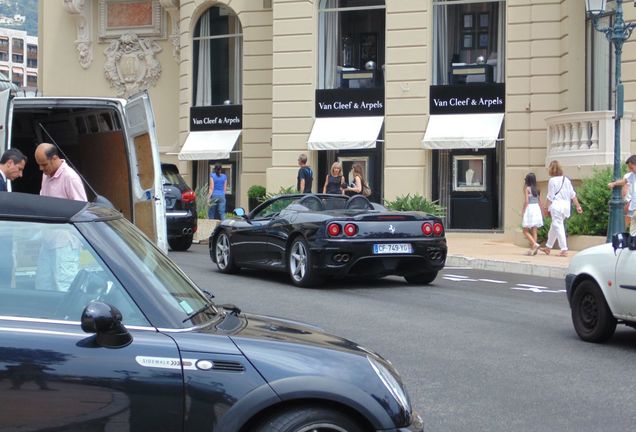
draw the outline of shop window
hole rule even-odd
[[[206,10],[196,24],[193,35],[193,96],[194,106],[204,106],[241,103],[242,67],[242,31],[239,19],[230,9],[223,6],[215,6]]]
[[[586,110],[590,111],[603,110],[612,110],[614,105],[613,93],[614,83],[613,52],[611,44],[607,39],[604,33],[594,30],[591,19],[588,18],[586,24]],[[599,18],[599,25],[602,27],[608,27],[613,25],[613,15],[609,15]]]
[[[385,0],[321,0],[319,4],[318,82],[318,89],[356,88],[384,87],[385,41]]]
[[[461,0],[434,0],[433,9],[433,83],[437,85],[456,84],[468,84],[478,82],[504,82],[505,46],[505,2],[500,0],[488,0],[480,2],[465,2]]]

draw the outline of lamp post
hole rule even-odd
[[[625,23],[623,16],[622,0],[615,0],[614,22],[613,26],[603,27],[599,26],[599,19],[605,12],[607,0],[586,0],[586,12],[592,19],[594,29],[605,34],[608,40],[614,45],[615,55],[615,96],[614,141],[613,180],[621,179],[621,148],[620,144],[621,124],[624,108],[623,85],[621,79],[621,57],[623,44],[630,36],[635,27],[636,23]],[[610,242],[613,234],[622,232],[624,228],[623,202],[620,186],[615,186],[613,190],[609,206],[609,220],[607,238]]]

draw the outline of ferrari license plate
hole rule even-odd
[[[410,254],[413,252],[411,244],[407,243],[394,243],[390,244],[374,244],[373,249],[373,254]]]

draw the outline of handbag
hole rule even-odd
[[[361,192],[363,196],[368,197],[370,196],[372,192],[370,187],[369,186],[365,180],[362,185],[362,190]]]

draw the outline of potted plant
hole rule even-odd
[[[251,211],[263,201],[266,195],[266,187],[259,185],[253,185],[247,190],[248,199],[248,203],[249,211]]]

